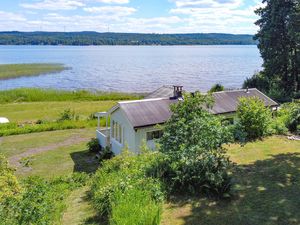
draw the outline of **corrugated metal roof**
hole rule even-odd
[[[174,94],[174,90],[173,86],[169,86],[165,85],[157,89],[145,97],[145,99],[158,98],[168,98],[173,96]]]
[[[121,102],[119,103],[119,107],[123,110],[130,122],[134,128],[143,127],[152,125],[161,124],[167,121],[170,117],[171,116],[170,105],[175,103],[179,100],[161,99],[149,99],[147,100],[131,101],[125,102]]]
[[[277,103],[255,88],[250,88],[252,89],[248,89],[248,91],[245,89],[238,90],[228,91],[217,92],[213,93],[214,100],[215,100],[213,108],[210,111],[214,114],[223,114],[225,113],[236,112],[239,103],[239,99],[243,97],[257,97],[262,100],[265,104],[265,106],[269,106],[269,107],[278,105],[278,103]]]
[[[171,117],[170,105],[175,103],[179,100],[175,99],[171,100],[163,96],[159,96],[164,98],[149,99],[139,100],[133,101],[119,102],[118,105],[112,108],[111,113],[115,110],[119,108],[123,110],[130,122],[134,128],[143,127],[149,126],[157,124],[161,124],[167,121]],[[254,89],[243,90],[225,91],[212,93],[215,100],[214,106],[210,111],[214,114],[222,114],[236,112],[238,104],[241,97],[257,97],[264,101],[266,106],[277,106],[278,104],[274,101],[265,95],[261,92],[254,88]],[[173,88],[172,90],[172,96],[173,94]]]

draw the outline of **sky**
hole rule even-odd
[[[154,33],[222,33],[245,34],[255,34],[258,28],[253,23],[259,18],[255,15],[254,10],[262,6],[261,1],[257,0],[0,0],[0,31],[57,31],[61,32],[65,31],[69,32],[74,31],[119,32]]]

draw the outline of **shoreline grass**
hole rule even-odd
[[[30,76],[36,76],[44,74],[55,73],[68,69],[67,67],[62,64],[54,63],[33,63],[31,64],[0,64],[0,80]]]
[[[93,101],[124,100],[134,100],[142,98],[142,95],[136,94],[125,93],[115,92],[91,92],[84,90],[74,91],[60,90],[50,89],[28,88],[17,88],[19,89],[3,90],[0,91],[0,103],[2,104],[6,103],[25,102],[36,102],[59,101]]]

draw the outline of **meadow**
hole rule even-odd
[[[250,143],[243,146],[236,144],[227,146],[229,158],[236,164],[236,168],[232,171],[234,178],[234,197],[230,200],[216,200],[203,195],[190,197],[192,196],[173,195],[169,200],[165,201],[162,218],[162,224],[167,225],[172,224],[176,225],[187,224],[262,224],[299,224],[300,219],[298,212],[299,199],[294,197],[299,195],[300,185],[300,142],[288,140],[286,136],[274,136]],[[93,173],[99,166],[93,155],[87,151],[86,143],[94,134],[94,129],[87,129],[77,130],[57,131],[2,137],[0,142],[1,152],[10,159],[27,151],[42,148],[47,149],[33,154],[30,166],[17,166],[17,177],[22,178],[32,175],[38,175],[49,179],[57,175],[69,175],[75,172],[84,172]],[[93,209],[87,195],[89,188],[84,187],[73,191],[67,199],[67,207],[63,216],[63,224],[80,224],[84,221],[88,224],[97,224],[96,213]]]
[[[236,144],[228,146],[228,154],[231,160],[236,164],[236,168],[232,171],[234,179],[234,199],[217,201],[203,196],[194,197],[177,195],[172,197],[164,206],[162,225],[204,224],[207,225],[228,225],[251,224],[276,225],[280,224],[285,225],[295,225],[300,223],[300,217],[298,207],[300,203],[299,198],[295,198],[300,194],[300,142],[288,140],[286,136],[273,136],[258,141],[249,143],[242,147]]]
[[[0,91],[0,117],[7,117],[12,124],[6,125],[0,125],[0,136],[5,136],[17,134],[33,133],[47,131],[81,128],[97,126],[97,122],[93,115],[96,112],[106,111],[112,107],[118,101],[141,98],[141,95],[119,93],[101,92],[94,93],[86,91],[69,91],[46,89],[23,88],[19,89]],[[100,124],[104,125],[105,121],[103,119]],[[65,116],[66,112],[68,112],[67,119]]]
[[[36,63],[32,64],[0,64],[0,79],[5,79],[16,78],[26,76],[37,76],[42,74],[55,73],[60,72],[68,68],[63,65],[64,64],[46,63]]]

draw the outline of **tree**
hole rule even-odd
[[[209,92],[211,93],[215,92],[224,91],[225,87],[224,89],[224,86],[218,83],[214,85],[213,85],[210,90]]]
[[[291,96],[296,92],[300,92],[300,85],[299,81],[300,71],[300,58],[299,54],[300,48],[299,29],[299,14],[300,16],[299,0],[263,0],[263,3],[267,3],[265,7],[260,8],[255,11],[261,18],[254,23],[259,26],[260,29],[254,38],[259,41],[258,46],[262,57],[264,61],[263,66],[264,68],[261,74],[263,82],[267,82],[263,91],[270,93],[279,92],[279,93],[287,96]]]
[[[245,139],[249,141],[250,140],[254,140],[262,137],[269,133],[268,131],[271,119],[271,112],[269,108],[265,107],[265,104],[258,98],[255,97],[251,98],[241,98],[238,106],[237,113],[238,121],[237,125],[237,130],[241,131],[245,135]]]
[[[164,128],[164,134],[160,141],[161,146],[160,151],[166,155],[168,160],[169,170],[166,178],[168,182],[166,186],[170,187],[171,191],[178,191],[182,190],[186,191],[197,192],[204,189],[217,194],[222,194],[229,190],[230,178],[226,171],[230,165],[229,159],[224,154],[223,144],[231,141],[231,135],[227,127],[223,126],[220,118],[211,114],[208,110],[213,103],[211,96],[204,96],[196,92],[194,95],[185,95],[184,99],[171,107],[172,114],[171,118],[167,122]]]

